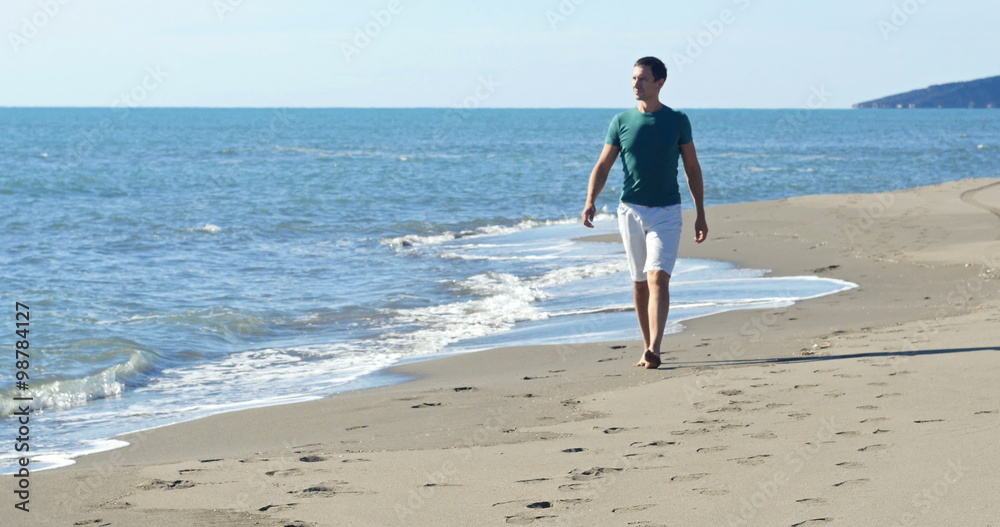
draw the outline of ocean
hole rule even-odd
[[[29,364],[17,364],[14,350],[5,354],[0,383],[0,430],[14,432],[20,396],[30,396],[32,469],[61,466],[80,454],[119,446],[112,436],[236,409],[314,399],[340,391],[399,381],[378,372],[391,364],[508,345],[639,339],[622,250],[617,244],[577,241],[578,236],[613,232],[621,171],[617,164],[599,203],[596,230],[578,224],[588,179],[612,116],[623,109],[64,109],[0,108],[0,202],[3,208],[2,289],[10,345],[29,340]],[[705,176],[707,205],[775,199],[808,194],[887,191],[1000,173],[1000,113],[983,110],[692,110],[688,111]],[[733,309],[772,307],[843,290],[853,284],[813,276],[770,278],[763,269],[741,269],[729,263],[681,257],[673,279],[670,331],[683,331],[683,320]],[[29,338],[15,335],[17,302],[30,308]],[[13,471],[18,452],[0,448],[0,473]],[[27,391],[16,386],[20,365],[26,376]],[[692,205],[682,182],[685,209]]]

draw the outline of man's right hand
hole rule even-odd
[[[592,203],[587,203],[581,215],[582,217],[583,225],[589,228],[594,228],[593,222],[596,212],[596,206]]]

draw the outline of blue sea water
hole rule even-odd
[[[615,110],[302,109],[0,109],[0,202],[3,208],[0,296],[8,306],[9,342],[14,342],[14,302],[30,305],[32,444],[35,466],[55,466],[82,452],[108,448],[114,435],[240,408],[308,399],[385,380],[371,373],[400,361],[513,344],[577,342],[637,338],[622,250],[615,244],[579,242],[577,236],[612,231],[621,168],[616,167],[601,200],[596,232],[578,224],[588,176]],[[991,111],[689,110],[711,205],[789,197],[804,194],[887,191],[1000,173],[1000,114]],[[681,259],[672,282],[672,331],[684,319],[726,310],[780,305],[841,290],[852,284],[812,277],[763,278],[766,270],[741,269],[724,262]],[[13,352],[0,367],[0,429],[12,429],[16,395]],[[10,471],[16,452],[0,449],[0,472]]]

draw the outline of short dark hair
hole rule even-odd
[[[654,81],[664,79],[667,77],[667,70],[665,65],[659,58],[648,56],[639,59],[635,64],[636,67],[648,67],[653,75]]]

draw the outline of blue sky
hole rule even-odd
[[[639,56],[656,55],[666,62],[670,74],[661,100],[677,108],[844,108],[861,101],[934,84],[999,75],[1000,15],[994,0],[841,0],[834,2],[791,0],[719,0],[705,1],[511,0],[491,2],[450,2],[425,0],[327,1],[297,0],[5,0],[0,7],[0,106],[109,106],[398,107],[627,107],[633,103],[630,91],[631,66]]]

